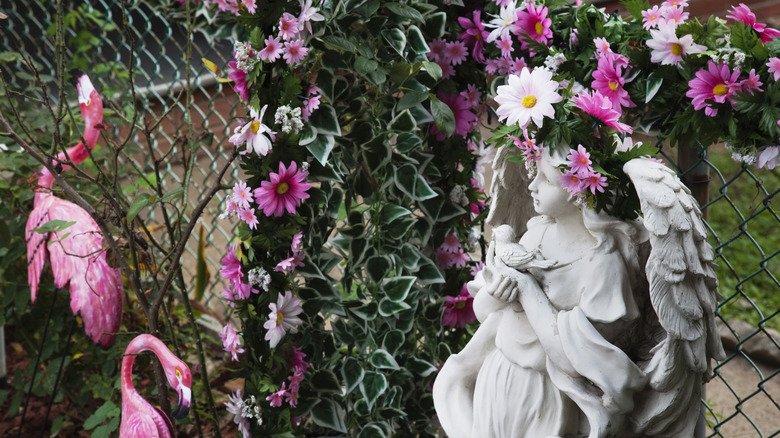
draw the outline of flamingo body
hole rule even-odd
[[[134,354],[144,351],[151,351],[156,354],[162,365],[168,382],[179,393],[179,404],[173,415],[179,418],[185,416],[189,408],[191,391],[191,374],[187,365],[177,357],[170,352],[163,342],[151,335],[143,334],[132,340],[126,349],[122,364],[121,373],[122,403],[122,417],[120,427],[120,438],[138,437],[147,438],[171,438],[175,436],[171,421],[162,411],[152,406],[135,390],[132,380],[132,369],[135,358]]]
[[[44,168],[39,172],[38,187],[35,194],[34,207],[27,221],[26,230],[28,265],[28,278],[32,302],[36,300],[41,275],[46,263],[47,255],[51,265],[56,287],[63,288],[69,285],[71,310],[81,315],[87,335],[95,342],[104,347],[112,345],[121,320],[123,288],[120,270],[109,266],[102,250],[102,235],[97,224],[83,209],[72,202],[55,197],[51,192],[54,179],[48,169]],[[89,151],[96,143],[102,126],[103,110],[102,100],[86,75],[82,74],[78,79],[77,86],[81,114],[85,124],[83,140],[57,157],[61,160],[70,159],[75,165],[82,162],[89,156]],[[76,221],[76,223],[61,233],[38,233],[33,230],[52,220]],[[64,170],[68,164],[62,164]]]

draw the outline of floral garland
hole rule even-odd
[[[493,29],[484,41],[496,45],[492,51],[501,58],[485,60],[489,69],[509,73],[508,83],[497,87],[498,116],[510,126],[498,130],[494,141],[521,147],[530,171],[539,156],[539,145],[554,147],[564,142],[572,148],[562,169],[561,184],[581,201],[619,217],[635,218],[639,205],[630,182],[622,172],[623,163],[640,156],[654,155],[655,149],[625,137],[636,129],[655,133],[673,143],[698,141],[705,146],[724,139],[733,151],[733,159],[771,169],[780,163],[780,105],[780,46],[775,40],[780,32],[756,21],[756,17],[744,3],[732,8],[726,20],[710,17],[705,24],[689,17],[686,1],[668,1],[650,8],[646,1],[624,1],[631,15],[625,19],[588,5],[569,5],[549,0],[546,4],[501,2],[498,13],[484,26]]]

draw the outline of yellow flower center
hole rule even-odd
[[[535,25],[535,30],[538,35],[542,35],[544,30],[543,26],[541,22],[537,22]]]
[[[727,93],[728,89],[725,85],[725,84],[720,83],[722,84],[717,84],[713,89],[713,94],[718,95],[716,96],[721,96]]]
[[[277,326],[281,325],[284,319],[283,313],[279,312],[277,312],[276,320],[276,324]]]
[[[609,82],[608,84],[609,88],[613,91],[615,91],[619,88],[619,84],[616,82]]]
[[[276,189],[276,193],[280,195],[287,193],[289,190],[289,184],[286,182],[282,182],[277,185]]]
[[[257,134],[260,128],[261,123],[259,121],[255,120],[250,123],[250,128],[253,134]]]
[[[526,108],[532,108],[536,105],[537,101],[536,97],[532,95],[527,95],[522,99],[521,104]]]
[[[586,158],[581,158],[581,163],[586,164],[588,163],[588,159]]]
[[[682,46],[678,43],[672,43],[671,47],[670,48],[671,53],[677,56],[678,56],[682,55],[683,51],[683,50]]]
[[[459,310],[464,308],[466,304],[466,302],[464,301],[459,301],[455,304],[455,308]]]

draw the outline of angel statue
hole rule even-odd
[[[492,204],[488,222],[496,228],[486,256],[486,266],[468,286],[480,326],[463,350],[447,359],[435,382],[432,394],[441,426],[450,438],[691,437],[702,434],[701,393],[703,383],[710,373],[710,358],[725,358],[714,321],[718,298],[712,251],[697,203],[671,169],[648,158],[635,158],[622,163],[622,169],[638,198],[641,214],[635,219],[617,218],[602,208],[600,212],[561,185],[568,155],[578,152],[563,144],[555,148],[541,147],[533,161],[533,180],[513,156],[521,151],[511,145],[500,149],[493,166]]]

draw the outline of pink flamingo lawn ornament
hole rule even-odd
[[[28,269],[28,281],[31,292],[31,300],[35,302],[41,276],[48,253],[56,288],[62,288],[69,284],[71,310],[75,314],[80,312],[87,335],[99,345],[106,348],[113,344],[121,320],[123,287],[120,270],[109,266],[102,250],[102,235],[97,224],[82,208],[71,202],[54,196],[51,191],[54,178],[45,166],[40,172],[34,200],[34,208],[29,217],[26,226]],[[63,153],[58,154],[58,160],[70,159],[75,165],[83,162],[89,155],[87,147],[91,149],[97,141],[103,118],[103,102],[86,74],[81,73],[77,78],[78,101],[85,125],[83,140]],[[75,221],[73,225],[60,232],[39,233],[33,230],[52,220]],[[69,165],[61,164],[63,170]]]
[[[173,426],[169,418],[160,410],[151,405],[135,390],[132,380],[132,369],[136,354],[145,351],[152,351],[157,356],[161,363],[170,386],[178,392],[178,403],[171,416],[177,419],[185,418],[190,408],[192,377],[188,366],[171,352],[164,343],[152,335],[142,334],[133,339],[126,349],[121,368],[122,412],[119,438],[139,437],[150,438],[171,438],[175,436]]]

